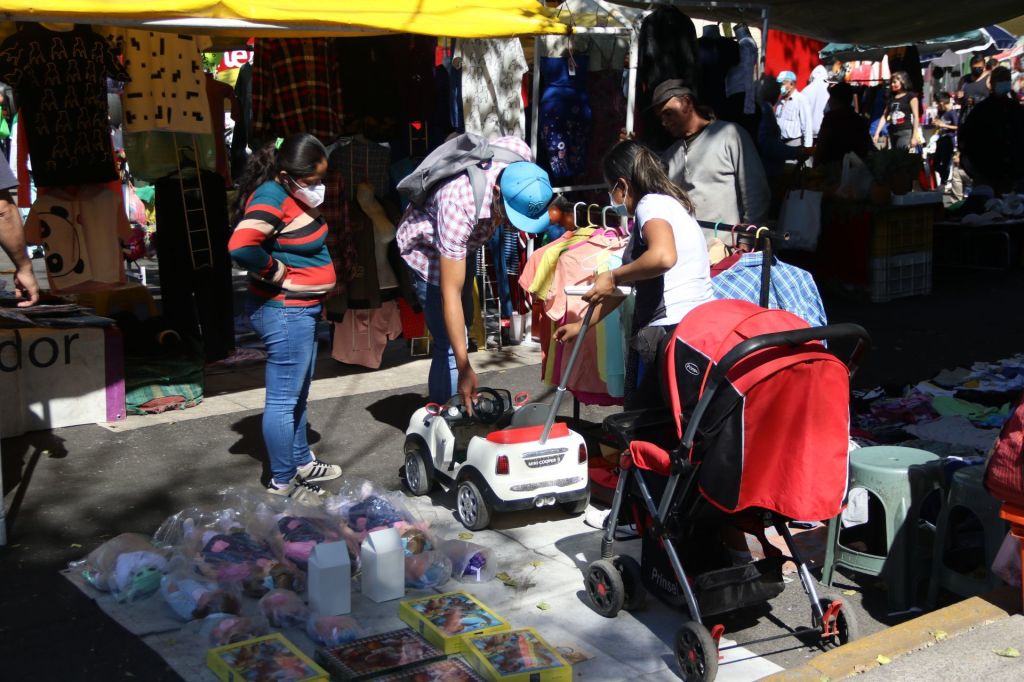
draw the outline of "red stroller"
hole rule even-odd
[[[841,644],[856,637],[854,617],[839,598],[820,598],[815,582],[786,525],[789,519],[830,519],[841,511],[848,483],[849,379],[869,340],[864,329],[852,323],[813,328],[790,312],[765,309],[744,301],[720,300],[707,303],[690,312],[663,343],[661,357],[662,386],[670,413],[649,410],[609,416],[603,426],[622,448],[620,474],[602,544],[602,558],[588,566],[584,583],[593,608],[608,618],[641,605],[649,589],[675,607],[687,606],[691,619],[677,631],[674,654],[686,680],[712,680],[718,671],[718,641],[725,629],[719,624],[708,630],[702,618],[766,602],[783,591],[782,564],[792,559],[811,604],[812,620],[823,644]],[[725,525],[756,535],[765,549],[765,560],[734,567],[718,535]],[[619,519],[635,522],[642,539],[642,561],[614,554],[615,529]],[[819,343],[842,344],[846,340],[857,342],[846,364]],[[771,524],[787,543],[788,557],[766,541],[763,530]]]

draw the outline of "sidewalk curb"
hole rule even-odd
[[[818,682],[843,679],[880,666],[876,659],[880,654],[892,659],[935,644],[934,632],[941,630],[951,637],[981,626],[1001,620],[1021,611],[1021,593],[1019,589],[1006,587],[984,595],[968,599],[899,624],[819,655],[803,666],[781,672],[762,679],[774,682]]]

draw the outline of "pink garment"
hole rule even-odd
[[[568,231],[553,241],[535,250],[523,266],[518,281],[521,288],[528,293],[531,289],[539,266],[545,252],[553,248],[563,248],[565,242],[572,236],[573,232]]]
[[[595,274],[611,255],[621,255],[624,251],[626,242],[620,238],[615,238],[595,235],[583,243],[571,246],[559,258],[549,293],[545,301],[545,312],[552,320],[559,320],[565,316],[568,307],[572,307],[581,317],[585,310],[586,306],[580,297],[567,297],[564,290],[569,286],[592,283]]]
[[[340,362],[376,369],[380,367],[384,349],[389,341],[398,338],[402,333],[401,317],[397,301],[385,301],[380,308],[365,310],[350,309],[345,314],[341,323],[335,323],[332,358]]]

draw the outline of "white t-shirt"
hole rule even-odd
[[[710,275],[710,265],[705,237],[697,222],[674,197],[661,194],[648,194],[641,199],[635,210],[636,224],[640,239],[645,241],[644,227],[651,219],[660,219],[669,223],[672,228],[677,258],[674,266],[664,274],[663,305],[665,313],[651,321],[650,325],[677,325],[686,314],[699,305],[714,299]]]

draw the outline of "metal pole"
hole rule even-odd
[[[531,117],[531,130],[530,141],[531,151],[536,162],[538,157],[539,123],[539,109],[541,65],[541,58],[542,44],[539,36],[534,39],[534,56],[532,88]]]
[[[639,33],[634,25],[631,29],[629,38],[630,40],[627,89],[626,132],[631,134],[634,130],[634,113],[636,98],[636,91],[638,67],[639,49],[638,39]]]
[[[766,59],[768,39],[769,23],[769,11],[767,7],[762,9],[762,21],[760,53],[760,76],[764,75],[766,71]]]
[[[0,449],[0,547],[6,546],[7,542],[6,513],[6,503],[3,491],[2,453]]]
[[[545,444],[556,417],[562,400],[566,391],[567,384],[578,354],[583,344],[583,340],[587,332],[595,306],[589,305],[583,320],[580,331],[573,346],[568,363],[562,375],[561,381],[556,390],[555,396],[540,439],[540,444]]]

